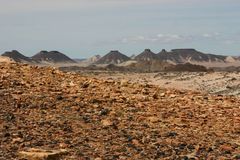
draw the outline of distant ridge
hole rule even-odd
[[[111,51],[107,54],[101,58],[95,63],[98,64],[119,64],[129,60],[131,59],[127,56],[121,53],[117,50],[112,50],[114,51]]]
[[[209,54],[205,54],[194,49],[174,49],[169,52],[165,51],[167,50],[163,50],[159,53],[158,54],[158,58],[163,61],[166,61],[171,62],[177,64],[187,63],[196,62],[226,62],[226,56]]]
[[[2,56],[11,58],[12,59],[17,62],[28,62],[29,63],[34,61],[30,58],[25,56],[16,50],[11,50],[13,51],[8,51],[2,54]]]
[[[157,60],[158,58],[158,56],[149,49],[145,49],[145,50],[134,58],[135,60],[140,61],[146,61]]]
[[[33,64],[40,65],[52,65],[56,64],[57,66],[62,65],[68,66],[70,65],[83,66],[87,66],[94,65],[97,67],[102,67],[110,64],[113,64],[117,66],[126,67],[130,66],[130,70],[133,68],[137,70],[138,66],[142,70],[150,71],[152,70],[156,71],[168,67],[168,65],[173,65],[184,64],[188,63],[196,65],[203,66],[210,68],[219,68],[232,67],[230,66],[236,67],[240,66],[240,56],[228,56],[222,55],[208,54],[189,48],[184,49],[172,49],[171,51],[163,50],[156,54],[149,49],[145,49],[143,52],[138,55],[129,57],[121,53],[117,50],[113,50],[108,53],[104,56],[96,55],[88,59],[78,59],[74,60],[62,53],[57,51],[42,51],[31,57],[27,57],[16,50],[6,52],[1,56],[6,57],[11,59],[16,62]],[[187,65],[178,67],[188,67],[191,65]],[[113,68],[112,65],[108,68]],[[198,67],[194,66],[196,68]]]
[[[36,54],[37,55],[32,56],[32,59],[38,61],[42,62],[55,63],[76,63],[76,62],[64,54],[60,52],[56,51],[49,51],[51,52],[46,51],[42,51]]]

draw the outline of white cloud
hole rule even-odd
[[[215,33],[206,33],[202,34],[202,37],[205,38],[218,38],[221,34],[217,32],[213,32]]]
[[[173,34],[158,34],[157,36],[159,41],[167,43],[169,42],[173,42],[186,40],[187,37],[181,36],[183,35]]]
[[[149,43],[167,43],[165,44],[174,43],[179,43],[197,41],[216,41],[223,42],[223,40],[225,44],[232,44],[237,42],[237,38],[235,36],[235,38],[229,35],[225,35],[218,32],[214,32],[212,33],[208,33],[192,35],[187,35],[173,34],[167,33],[169,34],[163,34],[161,33],[154,36],[144,36],[140,35],[138,36],[126,37],[121,40],[122,43],[142,43],[140,42]],[[228,39],[232,39],[230,40],[232,41],[228,40]],[[227,37],[229,38],[227,39],[226,39]]]
[[[240,43],[240,41],[239,37],[236,33],[234,34],[226,34],[225,32],[225,34],[217,32],[212,32],[214,33],[205,33],[200,36],[197,37],[200,38],[202,40],[209,40],[222,43],[226,45],[231,45],[235,44]]]
[[[190,36],[186,36],[175,34],[158,34],[155,36],[137,36],[125,38],[122,39],[122,43],[129,43],[146,42],[154,42],[165,43],[182,42],[188,40],[192,39],[191,38]]]
[[[207,33],[204,34],[202,36],[206,38],[211,38],[213,36]]]
[[[146,38],[143,36],[139,35],[139,36],[130,37],[126,38],[124,38],[120,41],[123,43],[136,43],[140,41],[146,41]]]

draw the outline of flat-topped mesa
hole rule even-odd
[[[111,50],[110,53],[115,53],[113,54],[119,53],[121,53],[117,50]]]
[[[158,54],[157,52],[158,57],[160,55],[169,55],[167,54],[171,52],[166,51],[168,50],[162,49]]]
[[[167,53],[167,52],[165,49],[161,49],[163,50],[159,53]]]
[[[158,56],[149,49],[145,49],[142,53],[135,57],[135,60],[142,61],[146,61],[157,60],[158,58]]]
[[[10,52],[15,53],[20,53],[16,50],[13,50]]]
[[[180,49],[173,49],[170,51],[175,52],[181,52],[186,51],[191,52],[189,51],[193,52],[197,52],[197,50],[192,48],[184,48]]]
[[[146,49],[143,51],[147,52],[151,52],[151,49]]]
[[[48,53],[53,53],[57,54],[61,52],[57,51],[51,51]]]
[[[43,50],[38,53],[40,54],[47,54],[49,52],[45,50]]]
[[[205,63],[218,62],[225,63],[226,56],[216,55],[210,54],[206,54],[191,48],[187,48],[185,49],[173,49],[169,52],[165,52],[163,49],[160,53],[159,51],[158,55],[159,59],[175,64],[190,63]]]

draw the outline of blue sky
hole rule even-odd
[[[119,50],[123,53],[128,55],[137,54],[146,48],[150,48],[155,52],[159,52],[164,48],[168,50],[176,48],[195,48],[201,51],[208,53],[232,55],[240,55],[240,0],[130,0],[40,0],[0,0],[0,53],[15,49],[28,56],[30,56],[42,50],[58,50],[74,58],[83,58],[98,54],[104,55],[111,50]]]

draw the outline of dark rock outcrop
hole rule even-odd
[[[187,64],[179,64],[171,66],[165,69],[168,71],[179,72],[206,72],[209,70],[205,67],[200,65],[196,65],[189,63],[185,63]]]
[[[149,60],[151,61],[145,60],[140,60],[136,62],[138,63],[133,63],[128,66],[125,67],[132,71],[139,72],[155,72],[164,71],[168,68],[172,66],[173,66],[173,65],[166,62],[161,61],[156,59],[157,60]]]

